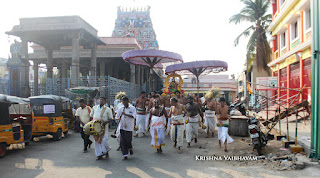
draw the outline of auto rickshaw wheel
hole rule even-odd
[[[5,156],[6,152],[6,148],[7,148],[5,144],[1,143],[0,144],[0,158],[3,158]]]
[[[62,130],[63,129],[59,128],[56,133],[53,134],[53,139],[56,141],[61,140],[62,136]]]

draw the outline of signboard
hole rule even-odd
[[[42,113],[46,114],[50,114],[55,113],[55,105],[44,105],[43,110],[44,108],[44,112]]]
[[[20,59],[14,58],[10,58],[9,60],[8,58],[7,65],[9,67],[13,67],[17,66],[17,67],[21,66],[22,63]]]
[[[257,90],[277,90],[278,88],[277,89],[278,85],[277,87],[278,82],[277,77],[257,77],[256,80],[257,86]]]

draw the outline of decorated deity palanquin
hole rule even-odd
[[[118,7],[117,18],[115,24],[115,28],[114,28],[112,36],[115,37],[135,37],[143,49],[159,49],[158,42],[156,39],[156,35],[152,25],[152,22],[150,16],[150,6],[147,7],[135,8],[128,8]]]
[[[272,34],[272,56],[273,60],[268,64],[272,71],[272,75],[278,78],[278,86],[283,87],[278,89],[274,94],[279,98],[288,100],[298,93],[298,91],[289,90],[285,88],[290,88],[300,90],[303,86],[305,87],[299,100],[311,100],[311,44],[312,38],[311,36],[312,32],[311,23],[310,0],[271,0],[272,8],[272,22],[268,29]]]

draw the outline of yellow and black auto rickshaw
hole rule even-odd
[[[62,114],[64,118],[68,120],[68,127],[69,129],[73,129],[73,122],[75,119],[73,113],[72,107],[71,100],[67,99],[69,98],[63,97],[61,95],[62,105]]]
[[[62,137],[62,133],[67,134],[68,132],[68,119],[63,118],[62,110],[63,100],[60,96],[52,95],[43,95],[39,96],[29,97],[33,113],[33,131],[32,136],[34,137],[39,136],[43,136],[48,134],[52,135],[54,140],[60,140]]]
[[[29,99],[21,98],[13,96],[0,95],[0,158],[5,156],[7,148],[12,144],[25,143],[25,145],[28,145],[32,137],[32,127],[33,122],[32,119],[32,114]]]

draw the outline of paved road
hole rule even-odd
[[[0,178],[12,177],[16,178],[25,177],[103,177],[197,177],[228,177],[251,176],[255,177],[286,176],[290,177],[303,176],[320,176],[319,169],[313,168],[309,168],[297,171],[283,171],[279,172],[264,168],[263,166],[248,166],[236,167],[229,163],[218,161],[195,161],[195,155],[208,155],[211,149],[216,149],[216,138],[209,140],[204,138],[200,138],[200,142],[197,147],[189,148],[185,148],[183,154],[179,155],[173,148],[168,136],[166,139],[167,144],[164,149],[164,154],[158,155],[150,145],[150,136],[133,139],[134,155],[124,162],[120,151],[116,151],[117,143],[115,139],[109,138],[112,149],[110,153],[110,160],[95,161],[94,148],[91,148],[88,153],[82,153],[82,140],[79,133],[69,133],[67,137],[55,142],[48,138],[41,138],[40,141],[33,142],[24,149],[9,151],[6,157],[0,160]],[[207,147],[199,150],[199,146]]]

